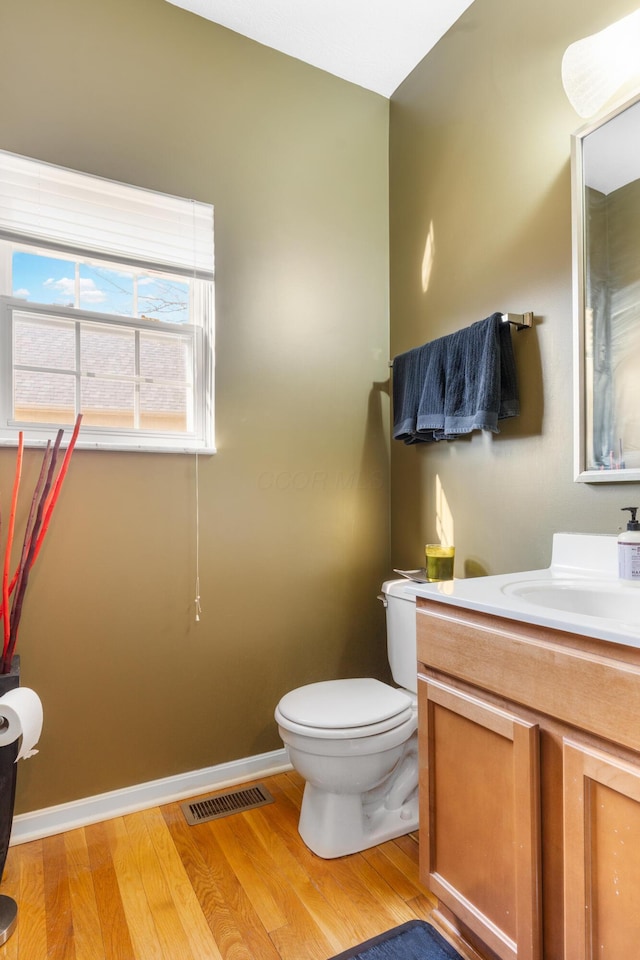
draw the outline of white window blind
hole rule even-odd
[[[214,264],[213,243],[213,207],[207,204],[146,190],[0,151],[0,238],[36,242],[53,248],[89,251],[100,257],[185,273],[206,280],[213,279]]]

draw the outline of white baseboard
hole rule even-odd
[[[42,838],[151,807],[192,797],[208,792],[292,769],[286,750],[282,749],[275,751],[166,778],[152,781],[27,813],[14,816],[10,844],[14,845]]]

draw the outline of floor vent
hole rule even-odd
[[[233,790],[196,801],[181,804],[181,808],[188,823],[192,825],[216,819],[271,803],[273,799],[268,790],[262,784],[252,787]]]

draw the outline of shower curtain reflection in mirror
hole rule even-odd
[[[591,394],[592,425],[590,431],[592,441],[587,469],[601,471],[640,468],[640,180],[636,180],[606,195],[591,188],[586,188],[587,249],[585,305],[586,385]]]
[[[575,316],[578,351],[576,358],[577,383],[575,417],[576,455],[576,480],[591,482],[607,482],[619,480],[640,480],[640,96],[581,129],[573,136],[572,171],[574,226]]]

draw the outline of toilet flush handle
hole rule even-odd
[[[381,601],[386,608],[388,606],[388,602],[386,596],[383,594],[378,594],[377,599]]]

